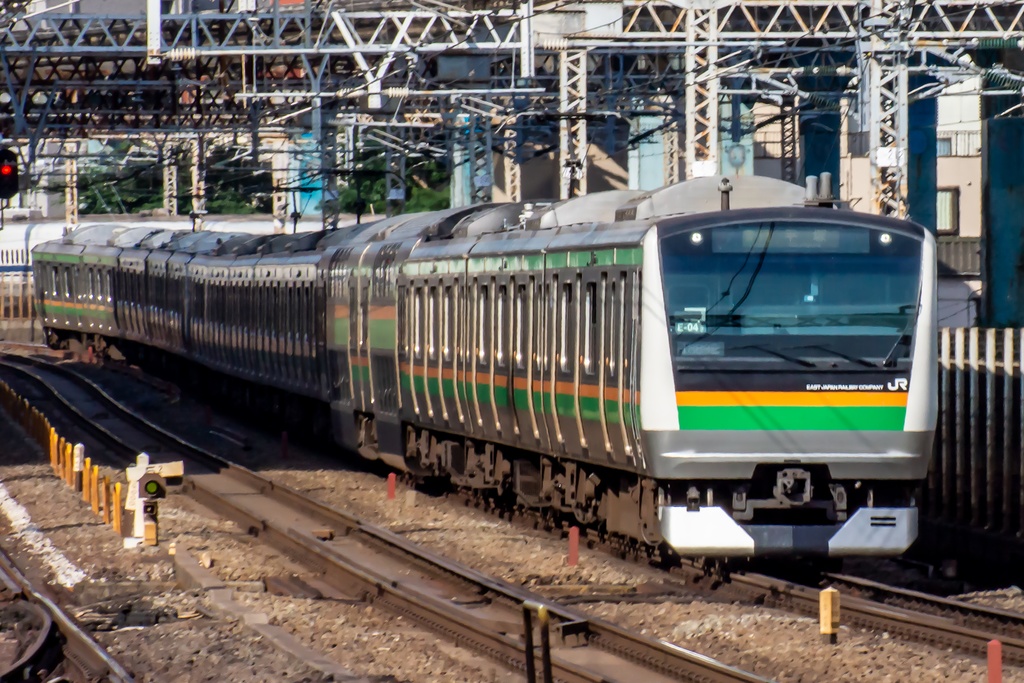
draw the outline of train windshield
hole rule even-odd
[[[677,367],[697,368],[727,361],[732,365],[767,364],[784,368],[894,367],[907,361],[920,300],[921,240],[903,233],[854,225],[773,221],[696,229],[666,236],[660,241],[670,333]]]

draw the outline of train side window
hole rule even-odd
[[[51,279],[51,283],[50,292],[54,298],[59,296],[58,292],[57,273],[57,268],[53,267],[50,271]]]
[[[409,331],[406,318],[408,314],[408,308],[407,301],[408,293],[407,288],[403,285],[399,285],[398,290],[396,314],[397,335],[401,354],[407,357],[409,350],[409,342],[408,335]]]
[[[496,362],[499,367],[505,367],[505,336],[506,332],[505,313],[507,294],[507,286],[501,285],[497,290],[495,301],[496,312],[495,313],[495,356]]]
[[[360,320],[361,324],[360,345],[362,347],[368,344],[369,315],[368,311],[369,287],[362,287],[360,294]]]
[[[525,338],[524,331],[525,327],[524,312],[524,300],[526,296],[526,286],[522,284],[515,285],[514,308],[513,314],[514,316],[514,361],[517,369],[525,369],[524,354],[524,344]]]
[[[437,356],[436,331],[438,325],[436,299],[437,300],[437,286],[430,286],[429,291],[427,305],[427,350],[429,359],[436,360]]]
[[[597,318],[597,296],[595,283],[586,283],[583,319],[583,341],[584,369],[587,374],[594,375],[594,341],[596,336]]]
[[[568,322],[571,310],[572,294],[572,283],[563,283],[560,300],[559,309],[558,331],[559,337],[559,363],[560,369],[564,372],[569,372],[568,343]]]
[[[413,317],[413,346],[414,356],[417,360],[422,358],[422,334],[423,324],[422,326],[423,291],[421,287],[416,287],[414,294]]]
[[[451,312],[453,305],[452,299],[453,293],[451,286],[446,286],[444,290],[442,306],[442,356],[445,361],[451,361],[452,339]]]
[[[358,347],[358,316],[359,310],[357,288],[357,284],[352,276],[349,283],[349,318],[348,322],[349,326],[349,344],[352,349]]]
[[[549,311],[554,315],[554,301],[548,301],[550,286],[542,281],[536,282],[535,293],[535,301],[540,305],[535,305],[535,316],[533,345],[536,371],[542,373],[547,363],[547,355],[552,351],[544,342],[546,341],[544,335],[546,317]]]
[[[478,309],[478,357],[480,363],[487,363],[487,338],[486,334],[487,322],[487,314],[489,309],[488,286],[486,283],[479,286]]]
[[[617,279],[612,279],[610,286],[610,331],[609,335],[611,344],[609,359],[609,369],[610,377],[614,379],[618,370],[618,365],[621,352],[620,348],[622,338],[624,334],[622,315],[622,293],[625,287],[625,273]]]

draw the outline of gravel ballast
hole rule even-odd
[[[410,494],[400,485],[396,501],[386,499],[386,482],[379,474],[351,468],[343,455],[329,456],[291,444],[288,461],[282,461],[278,440],[217,414],[215,424],[247,436],[254,447],[246,453],[211,435],[203,421],[204,407],[186,398],[171,406],[152,387],[90,367],[90,373],[127,404],[143,408],[150,418],[224,455],[327,503],[392,530],[445,555],[510,582],[540,590],[594,589],[604,593],[663,581],[664,571],[615,558],[602,551],[582,548],[579,567],[566,567],[566,542],[547,533],[529,530],[463,504],[462,499]],[[606,619],[780,681],[856,680],[861,681],[945,681],[984,680],[985,662],[957,653],[899,640],[886,634],[842,627],[837,646],[822,644],[816,621],[761,606],[731,603],[696,594],[662,604],[595,603],[584,608]],[[304,607],[294,603],[289,614],[271,613],[292,631],[300,634]],[[1024,681],[1024,671],[1007,668],[1004,681]],[[243,566],[226,565],[245,577]]]

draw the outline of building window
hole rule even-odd
[[[959,234],[960,194],[960,188],[938,188],[937,193],[937,204],[936,223],[938,234]]]

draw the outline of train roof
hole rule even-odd
[[[740,176],[736,177],[711,176],[693,179],[641,194],[622,204],[614,214],[614,220],[640,220],[675,215],[715,212],[722,210],[723,185],[727,183],[730,209],[804,206],[806,201],[806,191],[804,187],[780,180],[762,176]]]
[[[557,202],[536,213],[526,221],[526,229],[548,229],[560,226],[596,222],[609,223],[615,221],[615,211],[624,204],[643,194],[640,190],[613,190],[594,193]]]
[[[163,249],[169,246],[179,234],[176,230],[157,230],[141,241],[139,245],[141,248],[154,249]]]
[[[86,246],[103,245],[125,248],[159,249],[237,258],[281,254],[298,254],[337,247],[361,248],[375,241],[419,241],[419,252],[451,253],[461,249],[464,256],[475,244],[500,243],[483,249],[507,250],[512,242],[520,249],[547,243],[552,249],[589,243],[612,244],[635,243],[646,231],[666,217],[719,214],[727,200],[729,210],[805,207],[808,203],[804,186],[761,176],[729,177],[715,176],[697,178],[651,191],[615,190],[595,193],[551,204],[523,203],[486,204],[393,216],[331,231],[316,230],[284,235],[240,230],[232,232],[197,232],[175,231],[151,225],[103,224],[77,230],[64,237],[64,243]],[[425,249],[428,242],[448,242],[449,248]],[[537,242],[525,235],[538,235]]]

